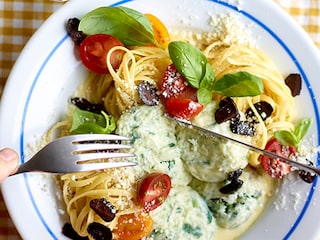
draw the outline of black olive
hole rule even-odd
[[[316,176],[316,175],[307,171],[303,170],[299,170],[298,173],[301,179],[307,183],[311,183],[315,180]]]
[[[69,18],[66,25],[67,32],[73,41],[76,45],[80,45],[82,41],[86,38],[87,35],[82,32],[83,31],[78,31],[78,28],[80,21],[78,18]]]
[[[255,103],[254,106],[257,111],[264,122],[268,117],[270,117],[273,111],[273,108],[268,102],[262,101]],[[258,122],[257,118],[254,113],[252,109],[250,108],[248,108],[245,113],[247,120],[251,122],[256,123]]]
[[[88,101],[88,100],[84,98],[74,97],[75,98],[71,98],[71,103],[73,104],[80,109],[83,110],[99,114],[101,114],[101,110],[102,111],[106,112],[104,105],[99,103],[97,104],[92,103]]]
[[[286,85],[290,88],[291,92],[291,95],[294,97],[300,94],[302,86],[302,80],[300,74],[294,73],[292,73],[287,76],[285,80]]]
[[[95,222],[89,224],[87,230],[91,237],[95,240],[112,240],[112,231],[107,227],[99,223]]]
[[[304,170],[298,170],[298,173],[301,179],[307,183],[311,183],[315,180],[316,176],[315,174]],[[314,164],[311,161],[307,160],[308,161],[308,165],[312,166]]]
[[[239,119],[240,117],[240,115],[236,105],[233,100],[229,97],[228,97],[224,99],[222,99],[219,103],[219,108],[216,110],[215,115],[215,119],[218,124],[219,122],[219,124],[232,119]]]
[[[138,87],[138,92],[139,96],[143,103],[149,106],[159,105],[159,99],[160,101],[159,95],[157,89],[154,85],[149,82],[145,81],[143,81],[139,83],[137,89]]]
[[[252,122],[246,121],[231,121],[230,124],[230,129],[232,133],[241,135],[254,136],[255,132],[254,124]]]
[[[90,206],[104,221],[108,222],[112,221],[115,217],[117,211],[115,207],[109,202],[104,198],[100,198],[98,199],[94,199],[90,201]]]
[[[240,177],[243,171],[244,170],[240,168],[236,170],[229,173],[228,176],[228,180],[231,181]]]
[[[240,189],[243,184],[243,181],[242,180],[237,178],[237,179],[230,180],[232,181],[228,184],[219,189],[220,192],[224,194],[231,194],[235,192]]]
[[[75,231],[70,223],[66,223],[63,227],[62,229],[62,233],[67,237],[73,240],[88,240],[88,237],[83,237],[79,236],[77,232]]]

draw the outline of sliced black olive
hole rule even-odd
[[[316,175],[307,171],[303,170],[299,170],[298,173],[301,179],[307,183],[311,183],[315,180],[316,176]]]
[[[66,28],[67,32],[73,41],[76,45],[80,45],[82,41],[86,38],[87,35],[82,32],[83,31],[78,31],[78,28],[80,21],[78,18],[71,18],[67,20]]]
[[[149,106],[151,106],[158,105],[160,100],[157,88],[152,84],[149,82],[145,81],[138,83],[138,93],[140,98],[143,103]]]
[[[115,217],[117,211],[115,207],[109,202],[104,198],[100,198],[98,199],[94,199],[90,201],[90,206],[104,221],[108,222],[112,221]]]
[[[143,103],[149,106],[159,105],[159,99],[160,101],[159,95],[157,89],[154,85],[149,82],[145,81],[143,81],[139,83],[137,89],[138,87],[138,92],[139,96]]]
[[[71,103],[78,107],[79,109],[95,113],[101,114],[101,110],[102,111],[106,112],[104,105],[99,103],[97,104],[92,103],[88,101],[88,100],[84,98],[74,97],[75,98],[71,98]]]
[[[95,240],[112,240],[112,231],[107,227],[99,223],[95,222],[89,224],[87,230],[91,237]]]
[[[62,229],[62,233],[67,237],[73,240],[88,240],[88,237],[85,237],[79,236],[77,232],[75,231],[70,223],[66,223],[63,227]]]
[[[240,115],[236,105],[233,100],[229,97],[222,99],[219,103],[219,108],[216,110],[215,115],[215,119],[218,124],[219,122],[219,124],[232,119],[239,119]]]
[[[303,170],[298,170],[298,173],[301,179],[307,183],[311,183],[315,180],[316,176],[316,174]],[[312,166],[314,164],[310,161],[308,161],[308,165]]]
[[[243,171],[244,170],[240,168],[236,170],[229,173],[228,176],[228,180],[231,181],[240,177]]]
[[[262,101],[255,103],[254,106],[257,111],[264,122],[268,117],[270,117],[273,111],[273,108],[268,102]],[[258,122],[257,118],[254,113],[252,109],[250,108],[248,108],[245,113],[246,117],[248,121],[256,123]]]
[[[252,122],[246,121],[231,121],[230,124],[230,129],[232,133],[242,135],[250,136],[254,136],[255,132],[254,124]]]
[[[294,73],[293,74],[289,74],[285,79],[285,81],[286,85],[290,88],[291,92],[291,95],[294,97],[298,95],[300,95],[301,90],[302,86],[302,80],[300,74]]]
[[[220,192],[224,194],[231,194],[239,190],[243,184],[243,181],[242,180],[237,178],[238,179],[234,179],[228,184],[219,189]]]

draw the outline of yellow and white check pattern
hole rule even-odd
[[[309,34],[314,41],[317,46],[320,47],[320,0],[273,0],[277,3],[293,17]]]
[[[61,3],[53,2],[49,0],[25,0],[21,1],[5,0],[0,0],[0,92],[1,94],[1,89],[4,85],[8,75],[17,57],[25,44],[34,32],[42,23],[49,16],[58,8],[62,5]]]
[[[62,4],[51,0],[0,0],[0,94],[12,67],[20,52],[30,37],[41,24],[53,12],[63,5]],[[320,47],[320,0],[269,0],[275,2],[291,15],[310,35],[310,36],[318,47]],[[21,238],[17,232],[9,216],[0,193],[0,240],[20,240]],[[251,0],[241,0],[244,1],[253,1]]]

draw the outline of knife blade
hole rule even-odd
[[[230,137],[221,134],[195,125],[191,123],[188,121],[177,118],[169,117],[170,118],[187,127],[198,130],[206,136],[220,138],[220,139],[224,139],[237,144],[260,154],[268,156],[284,162],[301,170],[304,170],[310,172],[310,171],[320,176],[320,169],[306,164],[301,163],[289,158],[282,156],[270,151],[263,149],[257,147]]]

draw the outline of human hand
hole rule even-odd
[[[0,183],[4,181],[8,176],[16,171],[18,164],[19,157],[17,153],[17,152],[12,149],[8,148],[5,148],[0,150]]]

